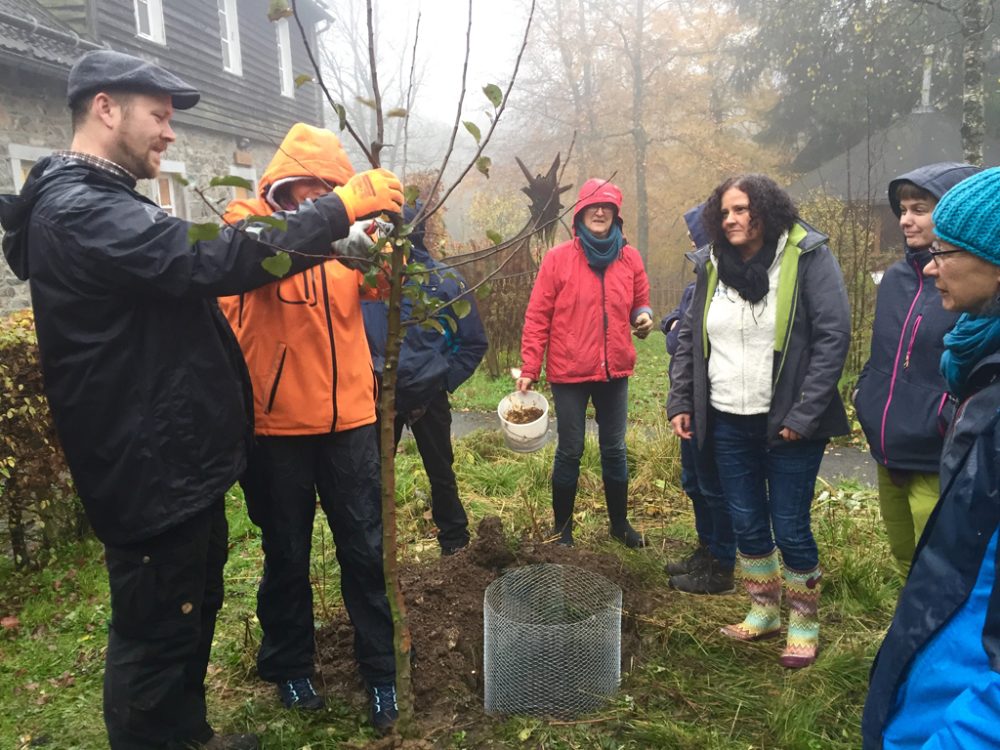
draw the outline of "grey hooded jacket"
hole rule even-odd
[[[850,432],[845,410],[837,388],[850,344],[850,314],[847,296],[839,265],[826,243],[829,238],[800,220],[791,229],[785,246],[777,295],[776,336],[772,376],[773,387],[768,419],[768,434],[771,445],[780,443],[779,431],[787,426],[807,439],[826,438]],[[710,384],[706,373],[710,348],[704,326],[708,300],[717,283],[717,273],[710,259],[710,247],[705,247],[690,256],[696,265],[697,278],[694,299],[682,322],[671,370],[672,380],[667,403],[668,419],[683,413],[692,414],[699,446],[704,446],[706,435],[698,426],[708,424]],[[791,285],[781,283],[794,279]]]

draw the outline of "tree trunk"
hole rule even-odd
[[[963,31],[963,110],[961,132],[964,157],[965,161],[976,166],[983,166],[983,145],[985,130],[985,96],[983,82],[984,60],[983,40],[985,29],[984,17],[986,0],[966,0],[959,11],[961,15],[959,20]]]
[[[391,284],[388,308],[388,328],[380,407],[381,489],[383,558],[386,593],[393,620],[397,699],[400,714],[397,726],[399,733],[405,736],[413,720],[413,699],[411,679],[411,637],[408,625],[404,596],[399,581],[395,487],[395,443],[394,434],[397,369],[402,337],[401,332],[400,303],[402,295],[402,271],[404,263],[404,249],[394,244],[391,262]]]
[[[645,94],[644,90],[643,51],[644,9],[645,0],[636,0],[635,14],[634,47],[632,57],[633,99],[633,135],[635,154],[637,217],[637,225],[636,245],[647,271],[649,263],[649,226],[648,203],[646,169],[648,137],[643,125]]]

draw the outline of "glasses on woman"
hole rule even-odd
[[[936,266],[940,265],[940,259],[945,256],[952,254],[964,252],[962,249],[943,249],[937,242],[933,242],[928,250]]]

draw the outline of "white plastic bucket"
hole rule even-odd
[[[514,451],[525,453],[539,450],[547,442],[548,424],[548,413],[549,407],[547,399],[541,394],[535,391],[520,392],[516,391],[502,398],[498,406],[497,411],[501,424],[503,434],[507,447]],[[542,409],[542,415],[533,422],[525,424],[516,424],[506,420],[505,416],[511,407],[529,408],[534,407]]]

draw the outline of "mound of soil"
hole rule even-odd
[[[504,416],[505,420],[511,423],[520,425],[533,423],[542,417],[544,411],[537,407],[511,407]]]
[[[414,650],[413,675],[415,710],[420,725],[430,734],[480,722],[483,717],[482,653],[483,649],[483,601],[485,589],[505,568],[543,563],[571,565],[600,574],[620,586],[623,592],[622,668],[637,661],[639,646],[638,617],[652,611],[658,592],[648,590],[644,583],[625,570],[617,557],[584,549],[523,540],[515,551],[504,537],[501,520],[496,516],[483,519],[470,546],[458,553],[428,563],[404,565],[401,576]],[[326,690],[351,703],[357,702],[359,680],[353,655],[353,630],[344,611],[340,609],[335,619],[317,632],[317,675]]]

